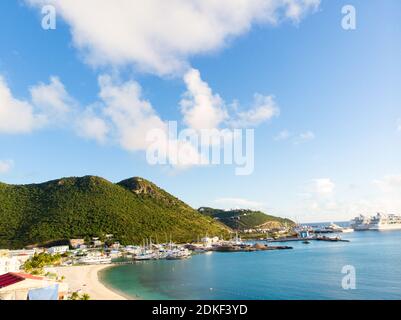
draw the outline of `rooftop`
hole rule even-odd
[[[43,280],[43,277],[35,276],[29,274],[17,273],[13,273],[12,272],[2,275],[0,275],[0,289],[28,279],[35,280]]]

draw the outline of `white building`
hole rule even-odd
[[[65,246],[55,246],[48,249],[48,253],[51,254],[62,254],[68,251],[69,250],[69,246],[67,245],[63,245]]]
[[[219,238],[217,237],[209,238],[211,237],[205,237],[201,239],[201,241],[203,245],[203,246],[207,248],[212,247],[212,245],[218,242],[219,242]]]
[[[1,257],[0,258],[0,275],[2,275],[11,272],[19,272],[21,265],[21,264],[20,260],[16,257],[9,257],[3,256]]]

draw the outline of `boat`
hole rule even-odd
[[[134,256],[134,260],[140,261],[147,260],[151,260],[155,258],[155,255],[151,253],[145,253],[145,252]]]
[[[110,264],[112,260],[111,259],[110,257],[102,256],[87,256],[78,260],[79,263],[82,264]]]
[[[369,217],[362,215],[358,216],[351,221],[351,227],[356,231],[364,231],[371,230],[378,231],[397,230],[401,230],[401,215],[389,214],[388,215],[380,213],[377,213],[374,217]]]
[[[322,227],[313,229],[313,231],[315,234],[334,233],[349,233],[354,231],[354,228],[342,227],[334,223],[332,223],[327,226]]]
[[[302,242],[305,244],[310,244],[310,241],[306,240]]]
[[[175,249],[169,251],[166,257],[167,260],[181,260],[185,259],[190,258],[191,254],[191,252],[187,249]]]
[[[334,233],[349,233],[355,231],[351,228],[346,227],[342,227],[334,223],[332,223],[326,228]]]

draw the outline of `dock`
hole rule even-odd
[[[293,237],[289,238],[271,239],[264,240],[264,241],[272,243],[279,242],[285,242],[302,241],[300,242],[309,241],[319,241],[338,242],[350,242],[350,240],[346,240],[339,238],[333,238],[327,237],[323,236],[325,237],[318,237],[298,238]]]

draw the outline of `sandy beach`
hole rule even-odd
[[[101,283],[99,279],[98,273],[102,270],[106,268],[113,266],[111,265],[90,265],[86,266],[76,266],[62,267],[48,268],[47,271],[55,273],[60,277],[65,276],[65,281],[69,286],[69,290],[71,293],[77,291],[81,294],[85,293],[89,294],[91,300],[127,300],[127,298],[111,290]]]

